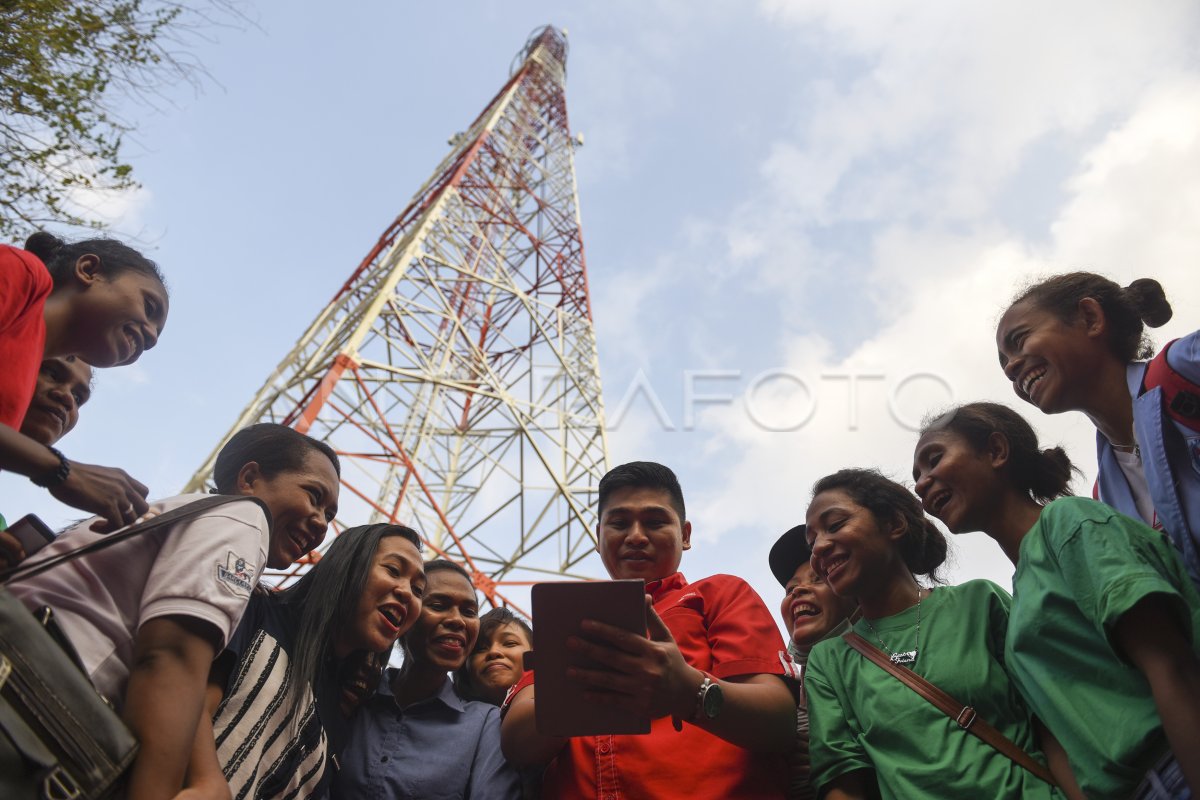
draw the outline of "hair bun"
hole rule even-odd
[[[945,536],[932,520],[922,514],[922,522],[923,532],[921,550],[916,564],[912,565],[914,574],[930,576],[932,580],[937,580],[936,571],[946,562],[948,557],[949,543]]]
[[[1073,472],[1078,471],[1072,463],[1066,451],[1060,446],[1040,450],[1036,464],[1029,469],[1029,490],[1035,499],[1041,502],[1048,502],[1057,497],[1068,496],[1072,494],[1069,486]]]
[[[1168,322],[1172,317],[1173,311],[1158,280],[1143,278],[1134,281],[1121,291],[1137,312],[1142,321],[1149,327],[1154,328],[1160,327]]]
[[[48,264],[65,245],[64,241],[46,231],[37,231],[27,238],[24,244],[24,249],[32,253],[44,262]]]

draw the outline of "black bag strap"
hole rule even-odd
[[[0,584],[29,579],[65,562],[112,546],[133,537],[171,526],[181,521],[206,512],[216,507],[238,501],[253,501],[261,507],[268,520],[268,527],[271,523],[271,514],[265,503],[257,497],[241,495],[212,495],[206,496],[110,534],[76,549],[31,562],[27,561],[0,573]]]

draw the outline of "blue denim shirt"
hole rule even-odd
[[[1142,362],[1133,362],[1127,367],[1127,381],[1133,402],[1135,435],[1141,450],[1143,468],[1159,522],[1179,551],[1193,583],[1200,588],[1200,434],[1176,422],[1165,413],[1161,389],[1157,388],[1141,393],[1141,387],[1146,365]],[[1097,431],[1099,475],[1097,480],[1098,498],[1128,516],[1140,519],[1131,491],[1117,462],[1111,444]],[[1174,341],[1168,352],[1169,364],[1192,382],[1200,382],[1200,330]]]
[[[376,695],[361,706],[351,722],[351,733],[342,758],[342,768],[334,782],[332,795],[335,800],[454,800],[518,800],[522,795],[517,771],[505,761],[500,748],[500,710],[491,704],[461,699],[455,692],[449,676],[437,695],[402,709],[397,706],[391,686],[397,670],[388,669]]]

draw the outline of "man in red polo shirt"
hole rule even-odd
[[[503,751],[510,762],[520,767],[546,766],[541,797],[610,800],[654,798],[783,798],[789,777],[784,755],[794,746],[795,697],[788,679],[797,677],[771,613],[749,585],[732,575],[716,575],[690,584],[678,570],[683,551],[690,548],[691,529],[678,480],[669,468],[652,462],[635,462],[614,468],[599,483],[598,552],[613,579],[643,578],[653,606],[647,609],[649,639],[597,623],[585,623],[586,641],[574,642],[579,651],[614,671],[580,671],[579,679],[596,692],[596,702],[621,705],[653,720],[648,736],[588,736],[565,739],[543,736],[536,731],[533,674],[528,672],[512,691],[502,729]]]

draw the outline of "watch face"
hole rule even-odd
[[[723,692],[720,685],[714,682],[708,686],[704,694],[702,702],[702,708],[704,716],[710,719],[716,718],[720,712],[723,704]]]

